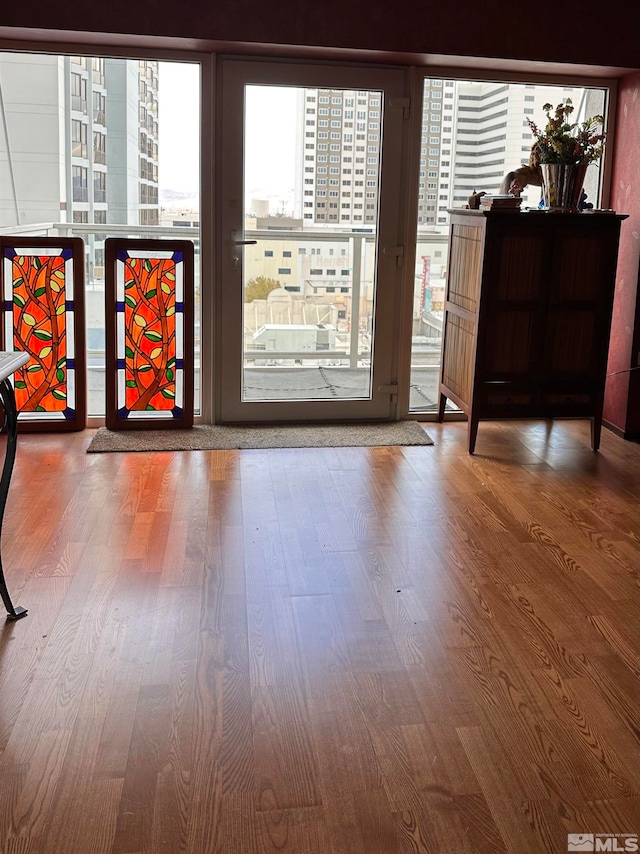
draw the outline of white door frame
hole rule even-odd
[[[402,157],[406,128],[406,70],[389,67],[371,67],[221,58],[217,76],[217,163],[216,167],[217,279],[214,391],[216,419],[220,423],[286,421],[390,420],[396,417],[396,397],[393,392],[397,369],[397,349],[402,287],[401,251],[402,237]],[[373,362],[372,392],[370,399],[282,401],[242,401],[243,328],[242,264],[232,259],[240,257],[232,238],[241,239],[244,233],[243,170],[244,88],[252,84],[382,91],[384,99],[384,112],[380,182]]]

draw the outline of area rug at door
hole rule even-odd
[[[98,430],[87,449],[87,453],[240,449],[363,447],[409,445],[433,445],[432,441],[420,424],[413,420],[389,423],[267,426],[219,426],[197,425],[190,429],[164,430],[139,430],[111,431],[103,427]]]

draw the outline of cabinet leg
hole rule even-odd
[[[443,421],[447,397],[442,392],[439,396],[439,400],[437,417],[439,422]]]
[[[474,453],[478,429],[479,419],[475,418],[470,415],[468,423],[468,451],[470,455]]]
[[[598,451],[600,443],[602,422],[602,416],[598,417],[593,417],[590,419],[591,425],[591,446],[593,451]]]

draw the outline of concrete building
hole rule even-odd
[[[304,101],[304,157],[302,182],[303,190],[303,218],[305,225],[331,225],[345,227],[374,227],[377,219],[381,141],[382,102],[381,93],[373,91],[306,89]]]
[[[432,230],[437,226],[446,226],[448,221],[446,211],[449,206],[452,183],[452,150],[457,112],[456,81],[427,78],[424,82],[423,97],[418,206],[418,225],[428,227]]]
[[[0,228],[42,223],[125,223],[145,225],[158,224],[158,62],[45,54],[1,53],[0,64]],[[99,275],[103,260],[100,248],[90,254],[89,278]]]
[[[603,112],[602,94],[600,90],[586,90],[582,88],[488,82],[461,82],[457,86],[453,171],[455,177],[449,206],[458,207],[464,205],[473,191],[497,192],[504,174],[528,162],[533,140],[528,118],[543,126],[546,122],[543,104],[548,103],[556,104],[570,97],[575,107],[574,120],[579,122],[585,118],[587,109],[593,108],[589,115]],[[523,205],[536,207],[540,198],[540,190],[531,186],[523,194]]]

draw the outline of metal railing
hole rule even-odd
[[[307,248],[306,256],[310,258],[309,269],[296,282],[302,288],[301,295],[314,296],[311,289],[315,286],[324,291],[328,283],[326,275],[310,276],[310,267],[327,267],[326,262],[331,256],[337,268],[349,267],[350,278],[340,277],[340,284],[350,286],[347,294],[322,295],[348,298],[351,308],[348,329],[340,332],[330,350],[294,350],[284,346],[273,350],[259,349],[248,342],[243,354],[248,370],[264,366],[256,362],[264,362],[266,367],[288,367],[292,369],[330,361],[347,369],[368,370],[371,357],[371,339],[362,335],[363,325],[369,325],[369,318],[363,314],[363,300],[368,299],[367,290],[372,287],[368,266],[377,236],[374,232],[311,231],[263,228],[245,230],[244,238],[266,245],[269,241],[290,244],[293,252],[285,260],[294,269],[297,259],[304,256],[298,249]],[[77,236],[85,239],[88,251],[87,292],[98,295],[104,288],[93,252],[101,247],[105,236],[123,236],[153,238],[187,238],[193,240],[196,254],[196,270],[199,270],[200,228],[195,226],[71,223],[48,222],[0,228],[0,233],[16,235]],[[418,376],[438,370],[437,342],[441,327],[439,316],[427,313],[420,320],[421,332],[414,331],[414,350],[416,357],[412,369]],[[418,257],[439,248],[445,258],[449,235],[426,233],[418,236]],[[102,371],[100,350],[93,349],[89,371]],[[196,320],[196,371],[199,371],[200,327]],[[329,256],[329,243],[339,250],[341,243],[347,251],[345,255]],[[318,248],[327,245],[327,251],[311,255],[310,247]],[[317,305],[328,307],[334,303],[318,301]],[[431,355],[425,364],[424,354],[427,349]],[[93,324],[94,331],[99,332],[100,327]],[[322,257],[322,265],[315,260]]]

